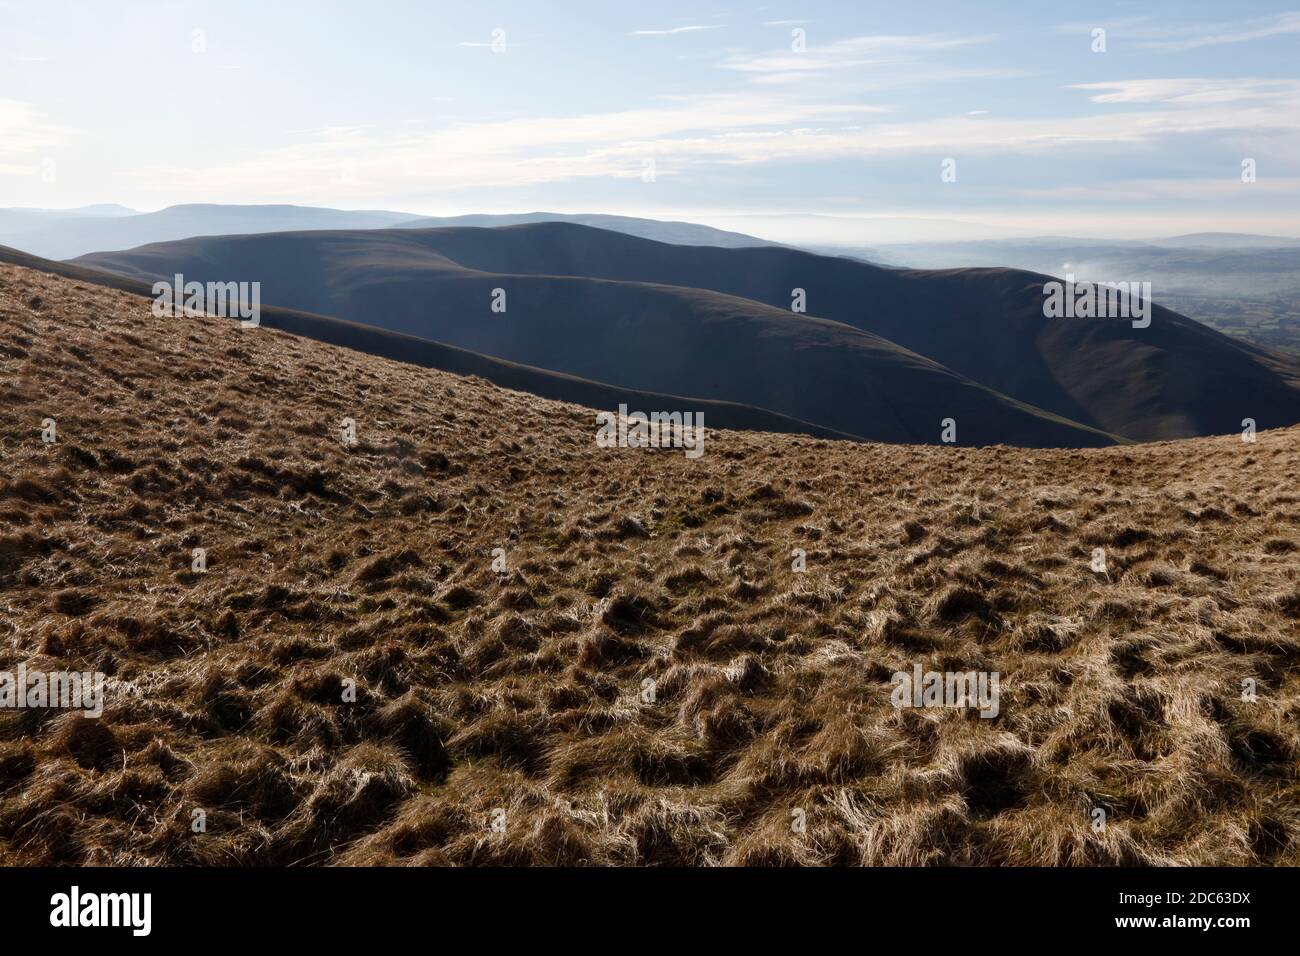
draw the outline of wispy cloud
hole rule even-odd
[[[550,116],[453,124],[435,131],[408,130],[386,134],[364,129],[333,128],[309,133],[301,143],[271,150],[245,160],[204,167],[164,166],[139,171],[142,177],[164,176],[181,188],[201,190],[215,184],[265,197],[302,195],[312,184],[337,194],[339,169],[347,168],[358,198],[400,187],[455,191],[571,181],[595,177],[632,178],[641,176],[643,158],[672,160],[658,169],[661,176],[669,176],[696,163],[727,164],[760,162],[781,141],[805,143],[820,130],[835,132],[851,120],[883,111],[883,107],[854,103],[819,103],[757,95],[713,95],[670,99],[660,107],[562,117]]]
[[[811,41],[803,51],[792,50],[731,57],[722,64],[726,68],[744,73],[761,82],[783,82],[812,75],[917,59],[933,54],[992,40],[992,36],[898,35],[866,35],[838,40],[822,45]]]
[[[1250,100],[1264,80],[1226,81],[1241,99],[1213,93],[1206,80],[1122,81],[1082,86],[1099,105],[1118,108],[1102,123],[1094,113],[1054,118],[995,115],[978,112],[921,118],[860,101],[830,101],[751,88],[732,94],[671,98],[654,107],[568,116],[547,116],[454,123],[434,131],[403,127],[395,131],[341,128],[315,132],[296,144],[213,165],[140,168],[137,176],[197,192],[213,188],[270,201],[320,193],[356,200],[399,193],[475,195],[475,191],[607,178],[639,178],[645,158],[655,158],[660,178],[730,167],[812,163],[872,157],[913,157],[919,163],[937,163],[942,156],[1036,157],[1053,153],[1176,142],[1178,137],[1204,136],[1233,137],[1266,129],[1278,150],[1300,142],[1300,110],[1278,106],[1300,100],[1300,82],[1282,85],[1262,99]],[[339,184],[339,169],[348,169],[347,184]],[[1117,109],[1141,103],[1141,110]]]
[[[1110,20],[1099,16],[1094,23],[1080,21],[1059,25],[1058,32],[1086,32],[1098,27],[1105,27],[1113,40],[1131,43],[1136,46],[1158,52],[1179,53],[1214,46],[1240,43],[1282,35],[1300,33],[1300,11],[1289,11],[1265,17],[1228,22],[1171,23],[1144,16]]]
[[[1220,79],[1200,78],[1151,78],[1076,84],[1069,88],[1095,92],[1090,98],[1091,102],[1113,104],[1164,103],[1184,106],[1233,103],[1249,101],[1270,101],[1279,106],[1300,105],[1300,80],[1269,80],[1249,78]]]
[[[628,35],[633,36],[663,36],[718,29],[722,25],[690,25],[663,29],[644,29],[631,31]]]
[[[1201,24],[1170,30],[1171,35],[1152,37],[1140,41],[1144,47],[1169,52],[1182,52],[1217,45],[1238,43],[1286,34],[1300,33],[1300,12],[1286,12],[1272,17],[1227,24]]]

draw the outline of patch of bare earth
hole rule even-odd
[[[0,862],[12,864],[1300,864],[1300,430],[1083,452],[858,445],[761,434],[709,432],[705,455],[596,447],[593,412],[218,319],[153,318],[147,300],[7,266],[0,273],[0,669],[101,671],[109,676],[103,717],[33,709],[0,711]],[[995,720],[955,708],[895,709],[890,676],[919,662],[926,671],[998,671],[1002,696]],[[339,442],[341,419],[355,419],[358,444]],[[41,442],[42,419],[57,420],[58,443]],[[206,550],[207,572],[192,571],[193,549]],[[806,550],[807,571],[792,571],[792,550]],[[1106,572],[1090,569],[1095,548],[1105,549]]]

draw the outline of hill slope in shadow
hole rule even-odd
[[[332,345],[341,346],[376,356],[461,375],[476,376],[498,386],[602,410],[615,410],[623,403],[632,411],[690,411],[705,415],[706,426],[783,433],[798,433],[824,438],[855,439],[850,435],[763,409],[732,402],[718,402],[620,387],[485,356],[452,346],[331,317],[275,307],[262,308],[261,324]],[[142,280],[68,263],[53,262],[0,246],[0,262],[93,285],[151,298],[150,285]]]
[[[1149,328],[1134,328],[1127,319],[1044,319],[1042,286],[1050,277],[1009,269],[892,270],[850,259],[822,256],[790,249],[678,249],[623,236],[595,237],[578,227],[548,223],[530,229],[499,229],[500,235],[430,233],[428,246],[468,267],[492,271],[569,275],[668,283],[710,289],[786,308],[793,288],[805,289],[809,313],[871,331],[1006,395],[1074,420],[1137,440],[1154,440],[1237,431],[1244,416],[1270,427],[1300,422],[1300,365],[1293,358],[1236,340],[1156,305]]]
[[[153,276],[175,271],[263,275],[279,303],[383,325],[437,312],[441,305],[428,279],[454,277],[457,268],[499,276],[576,277],[707,290],[769,306],[789,315],[793,289],[804,289],[808,313],[870,333],[1015,400],[1072,421],[1135,440],[1154,440],[1237,431],[1247,416],[1264,428],[1300,422],[1300,368],[1295,359],[1229,338],[1157,305],[1148,328],[1137,329],[1124,319],[1046,319],[1043,314],[1043,276],[1008,269],[898,270],[783,248],[731,249],[675,246],[573,224],[543,223],[490,229],[461,228],[372,232],[245,240],[214,238],[86,257],[84,261],[110,270]],[[310,261],[318,256],[329,263],[328,275]]]
[[[434,241],[466,234],[491,244],[495,235],[550,229],[545,225],[491,230],[470,229],[313,232],[213,238],[151,245],[127,252],[83,257],[80,262],[153,281],[181,273],[189,280],[218,281],[233,276],[262,283],[262,300],[362,322],[514,361],[627,387],[750,404],[868,440],[939,443],[945,419],[955,419],[958,443],[1056,447],[1086,447],[1113,443],[1114,437],[1013,400],[869,331],[705,289],[584,277],[496,273],[468,267],[434,247]],[[616,234],[571,226],[598,239]]]

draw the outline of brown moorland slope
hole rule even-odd
[[[0,712],[0,863],[523,864],[1300,864],[1300,572],[1300,429],[1118,449],[1051,451],[867,445],[761,433],[710,431],[704,454],[595,447],[593,411],[222,319],[153,318],[146,298],[3,265],[0,299],[0,669],[97,670],[110,675],[103,717],[36,709]],[[1000,713],[892,707],[890,676],[920,663],[925,669],[998,671]],[[348,448],[337,439],[340,419],[354,418],[360,442]],[[40,440],[43,418],[57,419],[58,443]],[[192,548],[207,549],[207,573],[191,571]],[[1094,548],[1106,549],[1106,573],[1089,570]],[[792,570],[791,550],[806,550],[807,571]],[[1258,698],[1243,701],[1242,680],[1257,681]]]

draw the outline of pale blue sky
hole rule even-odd
[[[857,217],[916,217],[970,223],[997,233],[1134,236],[1216,229],[1300,235],[1300,3],[788,2],[398,2],[197,2],[0,0],[0,206],[67,206],[110,201],[148,210],[179,202],[288,202],[437,214],[547,210],[689,218],[793,240],[871,240]],[[1241,183],[1242,159],[1256,160],[1258,181]],[[957,182],[942,182],[941,162],[956,159]],[[1105,53],[1092,52],[1094,27],[1107,30]],[[806,50],[793,50],[795,28],[806,32]]]

